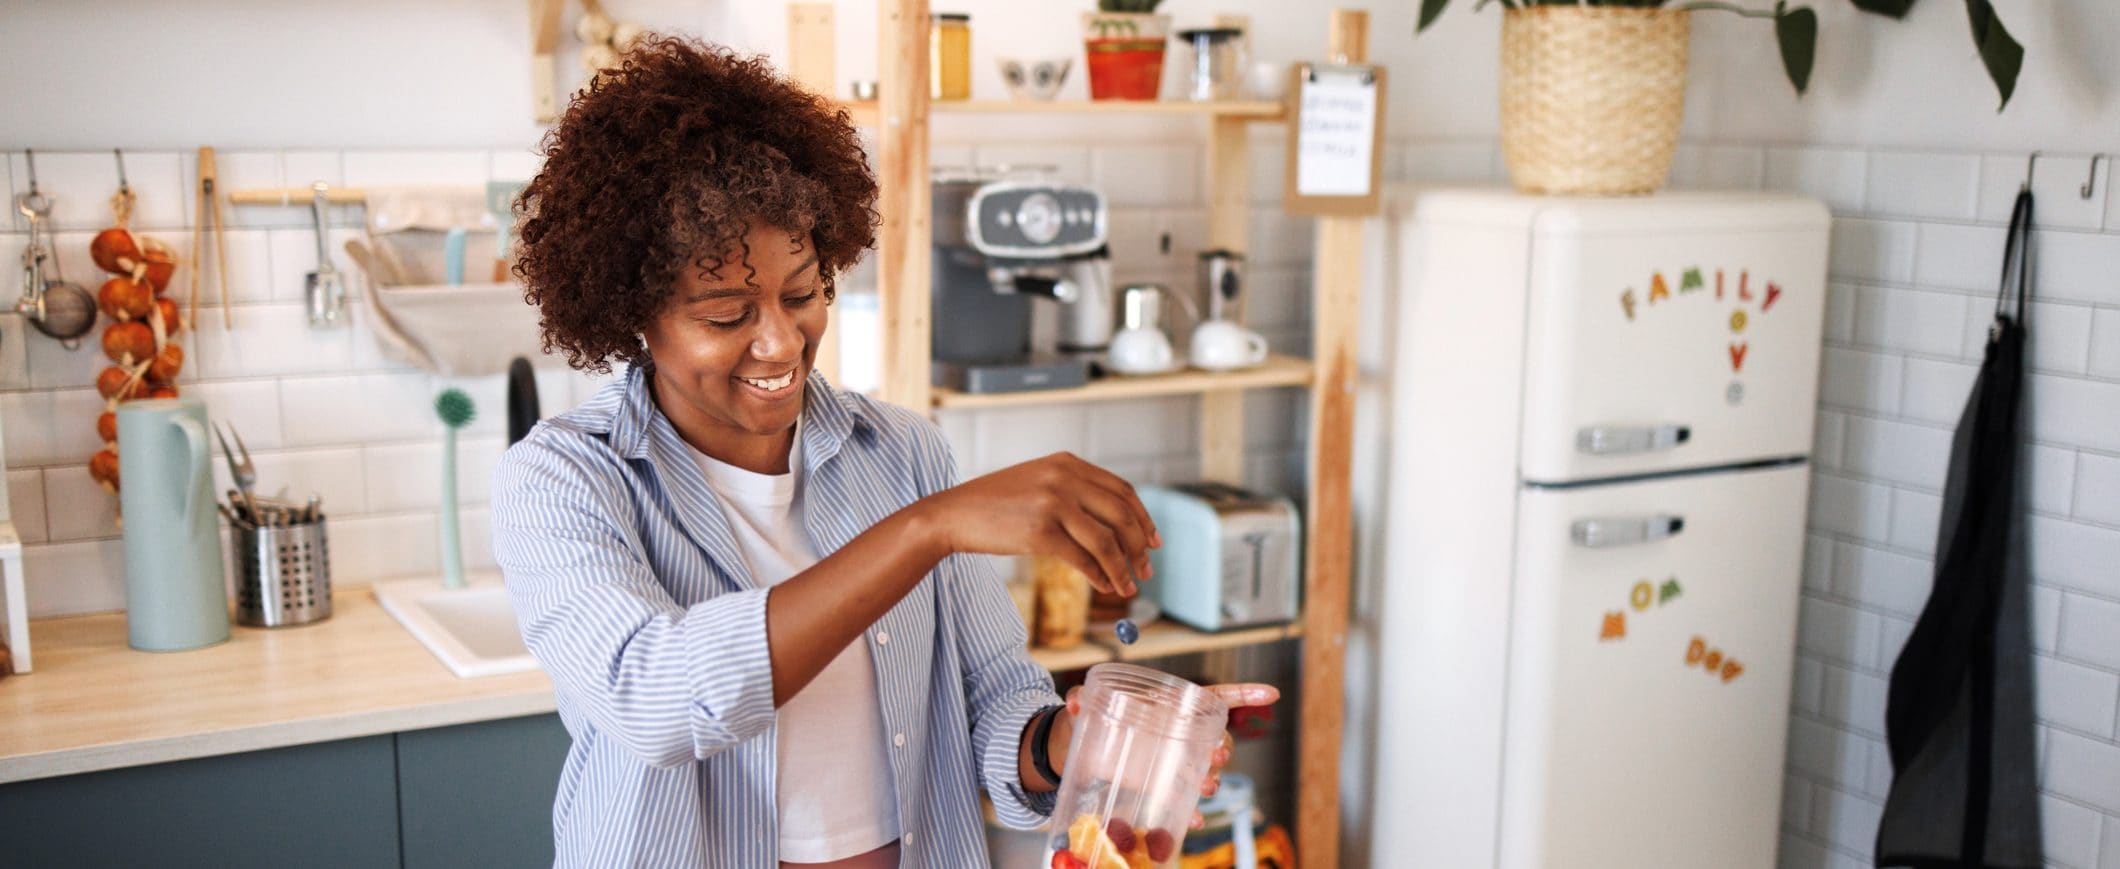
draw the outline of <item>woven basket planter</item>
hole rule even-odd
[[[1644,8],[1575,6],[1535,6],[1505,11],[1501,53],[1501,145],[1513,184],[1527,193],[1608,195],[1651,193],[1665,183],[1673,161],[1684,103],[1689,12]]]

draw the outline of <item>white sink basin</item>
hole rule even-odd
[[[379,603],[458,677],[484,676],[537,669],[537,665],[522,642],[513,608],[498,576],[471,576],[468,588],[453,590],[444,587],[438,577],[377,582],[372,588]]]

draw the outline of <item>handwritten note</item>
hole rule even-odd
[[[1298,132],[1297,192],[1305,196],[1367,196],[1374,182],[1371,176],[1377,106],[1377,82],[1360,74],[1322,70],[1302,81],[1300,89],[1300,128]]]

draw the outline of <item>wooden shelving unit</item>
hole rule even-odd
[[[939,408],[968,409],[1131,399],[1265,388],[1308,386],[1316,373],[1308,360],[1274,354],[1264,365],[1244,370],[1218,373],[1195,370],[1183,370],[1166,374],[1135,376],[1115,376],[1096,379],[1081,387],[1006,393],[967,393],[941,387],[932,389],[932,405]]]
[[[1110,660],[1143,660],[1301,638],[1303,659],[1298,758],[1297,841],[1303,867],[1336,867],[1339,830],[1338,775],[1343,709],[1344,649],[1352,558],[1350,487],[1356,326],[1363,227],[1357,218],[1321,218],[1316,229],[1310,361],[1277,355],[1261,368],[1229,373],[1182,372],[1152,377],[1106,379],[1075,389],[1004,395],[972,395],[930,387],[930,120],[936,114],[1157,116],[1198,118],[1207,129],[1205,187],[1209,192],[1207,245],[1239,252],[1247,249],[1250,172],[1247,127],[1254,122],[1279,122],[1288,116],[1283,102],[1261,102],[929,101],[928,0],[879,0],[879,100],[843,104],[855,122],[876,130],[881,225],[878,237],[878,276],[883,358],[880,398],[908,407],[970,409],[1182,395],[1198,395],[1201,469],[1204,478],[1241,483],[1244,463],[1243,398],[1247,389],[1308,386],[1310,398],[1303,619],[1287,625],[1208,634],[1169,622],[1153,623],[1131,647],[1101,636],[1070,650],[1032,649],[1032,657],[1051,670],[1073,670]],[[1366,12],[1333,10],[1325,60],[1359,64],[1366,60]]]

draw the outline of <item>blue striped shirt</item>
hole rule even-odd
[[[636,367],[581,407],[542,423],[504,455],[492,499],[494,546],[529,649],[555,683],[558,712],[574,740],[562,770],[553,816],[557,864],[565,866],[776,867],[775,716],[765,614],[768,588],[751,578],[709,487],[676,430],[655,405],[643,367]],[[1023,626],[990,558],[957,554],[946,559],[868,630],[903,828],[902,866],[967,867],[987,865],[978,791],[983,785],[1004,824],[1024,830],[1045,822],[1053,795],[1025,792],[1018,773],[1020,736],[1034,711],[1058,701],[1049,675],[1028,657]],[[804,525],[817,553],[827,556],[888,514],[957,482],[946,442],[932,424],[908,410],[832,389],[821,376],[811,376],[802,413]]]

